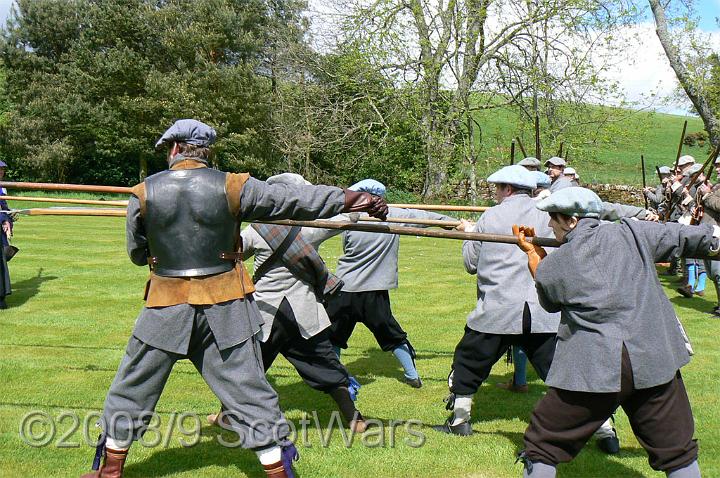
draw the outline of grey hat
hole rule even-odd
[[[538,202],[535,206],[539,209],[551,213],[560,213],[568,216],[580,218],[599,218],[603,209],[602,200],[592,191],[588,189],[580,187],[570,187],[559,190],[548,197]]]
[[[202,147],[207,147],[214,143],[216,139],[216,132],[213,128],[206,124],[197,120],[191,119],[183,119],[175,122],[162,136],[154,146],[158,149],[167,144],[175,142],[181,142]]]
[[[533,157],[526,157],[519,162],[518,165],[526,167],[534,167],[539,168],[541,167],[541,163],[537,158]]]
[[[312,185],[309,181],[305,180],[303,176],[295,173],[283,173],[269,177],[266,181],[269,184],[276,184],[299,185]]]
[[[698,172],[702,169],[702,165],[698,163],[695,163],[686,170],[683,174],[683,176],[689,176],[694,174]]]
[[[7,164],[4,161],[0,160],[0,168],[7,168]]]
[[[512,165],[510,166],[506,166],[492,174],[487,178],[487,182],[497,184],[507,184],[525,189],[535,189],[537,185],[534,173],[519,165]]]
[[[546,188],[550,187],[552,181],[550,177],[546,173],[539,171],[530,171],[534,176],[536,180],[536,188]]]
[[[659,173],[662,174],[671,174],[671,170],[670,167],[666,166],[662,166],[658,168]]]
[[[679,158],[677,162],[678,166],[683,166],[689,164],[694,164],[695,160],[693,156],[689,155],[684,155]]]
[[[556,156],[552,156],[554,157],[550,157],[545,163],[545,166],[553,165],[556,166],[566,166],[566,162],[565,159]]]
[[[384,197],[386,193],[386,186],[382,183],[376,180],[368,178],[360,181],[347,188],[353,191],[364,192],[379,196]]]

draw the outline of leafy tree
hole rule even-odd
[[[13,106],[2,132],[8,153],[17,159],[25,174],[52,180],[69,180],[96,183],[129,184],[164,166],[162,156],[151,149],[155,139],[176,119],[195,116],[218,129],[215,163],[227,169],[247,169],[262,174],[273,161],[267,135],[270,84],[265,71],[273,26],[282,21],[268,2],[260,0],[19,0],[4,33],[0,53],[8,71],[7,92]]]

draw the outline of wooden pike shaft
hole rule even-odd
[[[435,205],[413,204],[388,204],[389,207],[405,208],[422,210],[426,210],[453,211],[478,212],[484,212],[489,209],[489,207],[479,206],[467,206],[445,205]]]
[[[524,157],[526,157],[528,156],[525,149],[523,144],[520,138],[516,136],[516,140]]]
[[[93,205],[114,206],[119,206],[126,207],[129,201],[114,201],[110,200],[106,201],[98,200],[74,199],[51,198],[22,196],[0,196],[0,200],[12,200],[34,202],[60,203],[71,204]]]
[[[55,191],[98,192],[121,194],[130,194],[132,188],[109,186],[81,185],[77,184],[36,183],[16,182],[0,182],[0,186],[12,189],[42,190]],[[390,204],[389,206],[404,208],[411,208],[423,210],[455,211],[478,212],[484,212],[489,207],[446,205],[401,204],[400,204]],[[128,205],[126,201],[106,201],[80,200],[76,199],[72,200],[56,200],[53,198],[44,202],[58,202],[94,205],[103,205],[124,206]],[[23,200],[31,201],[30,197],[21,197],[7,196],[8,199]],[[35,201],[40,201],[40,198],[36,198]]]
[[[515,163],[515,141],[514,138],[511,142],[510,161],[510,165],[514,165]]]
[[[676,156],[676,159],[674,167],[672,174],[675,174],[677,170],[680,156],[681,156],[683,143],[685,138],[688,121],[686,120],[685,119],[678,148]]]
[[[536,113],[535,120],[535,150],[536,158],[542,161],[541,156],[542,152],[541,151],[540,132],[539,117]]]
[[[19,212],[17,213],[33,216],[43,216],[47,215],[56,216],[93,216],[116,217],[126,217],[126,210],[109,208],[32,208],[30,209],[26,209],[3,211],[4,212]]]
[[[131,194],[131,188],[127,187],[90,185],[70,184],[44,183],[22,182],[9,182],[1,181],[0,186],[11,189],[37,190],[58,191],[95,192],[121,194]]]
[[[649,206],[647,197],[645,194],[644,189],[647,187],[646,182],[646,170],[645,166],[644,155],[641,154],[641,160],[642,176],[643,190],[643,194],[645,209],[649,209],[648,205]]]
[[[454,227],[460,225],[461,221],[449,221],[426,219],[418,219],[396,218],[388,217],[384,222],[403,224],[413,224],[430,226],[449,227]],[[379,219],[370,217],[360,217],[358,221],[365,222],[383,222]]]
[[[438,238],[446,239],[467,240],[513,244],[518,244],[518,239],[511,235],[504,235],[455,231],[436,231],[420,228],[394,226],[385,224],[360,224],[349,222],[338,222],[325,220],[305,221],[282,220],[280,221],[254,221],[274,224],[292,226],[345,230]],[[81,209],[44,209],[39,208],[25,210],[9,211],[5,212],[17,212],[33,216],[45,215],[64,216],[91,216],[122,217],[126,215],[126,210],[89,208]],[[554,239],[536,237],[532,239],[532,243],[544,247],[560,247],[560,242]]]
[[[519,243],[514,235],[504,235],[455,231],[438,231],[419,228],[397,226],[378,224],[361,224],[346,222],[337,222],[324,220],[306,221],[282,220],[284,221],[255,221],[282,225],[358,231],[415,236],[462,240],[469,240],[513,244]],[[558,247],[562,244],[554,238],[534,237],[531,243],[544,247]]]

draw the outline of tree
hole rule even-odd
[[[132,184],[149,172],[163,167],[163,158],[151,148],[164,129],[176,119],[194,116],[214,126],[219,133],[213,161],[222,167],[263,173],[270,168],[274,157],[268,141],[270,79],[266,72],[274,28],[284,20],[264,0],[169,0],[160,2],[145,0],[19,0],[4,33],[0,53],[8,72],[7,89],[12,105],[9,124],[2,131],[7,150],[28,174],[54,180],[71,180],[96,183]]]
[[[512,60],[542,42],[547,55],[562,50],[563,43],[571,43],[598,25],[604,25],[603,35],[626,14],[621,2],[584,0],[548,0],[538,1],[512,0],[405,0],[378,0],[371,3],[349,0],[350,5],[342,8],[355,13],[343,27],[347,36],[362,42],[373,55],[375,66],[396,84],[414,84],[421,96],[420,103],[423,107],[419,120],[423,135],[424,151],[427,166],[424,190],[426,198],[442,194],[450,170],[463,163],[468,165],[471,185],[476,183],[475,168],[481,148],[482,128],[475,118],[476,111],[515,104],[525,88],[502,91],[510,82],[506,77],[508,70],[523,77],[531,74],[530,69],[516,70],[518,63]],[[546,93],[535,85],[535,99]],[[547,56],[546,72],[550,71],[552,66]]]
[[[684,25],[683,33],[691,39],[690,48],[696,52],[700,49],[700,53],[695,56],[694,68],[687,66],[692,62],[682,56],[677,40],[673,36],[666,13],[666,7],[658,0],[648,0],[655,20],[657,36],[680,85],[695,109],[702,119],[706,130],[709,134],[711,143],[716,147],[720,146],[720,109],[711,102],[718,96],[712,97],[712,86],[708,86],[709,73],[712,69],[712,57],[699,42],[692,42],[693,36],[697,35],[694,22],[687,19],[680,19]]]

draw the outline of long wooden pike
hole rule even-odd
[[[414,236],[441,238],[445,239],[468,240],[513,244],[518,244],[518,240],[515,236],[472,232],[452,231],[437,231],[419,228],[394,226],[382,224],[360,224],[348,222],[339,222],[323,220],[305,221],[284,220],[282,221],[255,221],[282,225],[359,231]],[[531,243],[544,247],[558,247],[562,244],[554,238],[540,237],[534,237]]]
[[[525,149],[523,144],[519,136],[515,138],[515,139],[524,157],[528,157],[528,156]]]
[[[558,153],[557,152],[557,156],[563,158],[563,154],[564,142],[561,141]]]
[[[58,207],[56,208],[41,208],[19,209],[13,209],[0,212],[11,213],[16,213],[24,215],[37,216],[90,216],[113,217],[126,217],[126,210],[122,209],[106,208],[66,208]]]
[[[131,188],[120,187],[71,184],[39,183],[11,182],[0,182],[0,186],[12,189],[23,189],[57,191],[94,192],[121,194],[130,194]],[[486,211],[489,207],[476,206],[440,205],[407,204],[389,204],[389,206],[401,208],[409,208],[423,210],[482,212]],[[63,199],[59,200],[52,199],[43,202],[63,202],[68,203],[83,204],[123,206],[127,205],[127,201],[105,201],[89,202],[94,200],[80,200],[76,199],[70,200]],[[15,200],[26,200],[31,201],[30,197],[16,196],[4,196],[7,198],[11,198]],[[38,197],[35,201],[41,201]]]
[[[685,119],[678,148],[676,156],[676,159],[674,167],[672,174],[676,174],[676,172],[678,168],[679,159],[682,153],[682,148],[686,132],[688,121],[686,120]]]
[[[512,244],[518,244],[516,236],[456,231],[438,231],[419,228],[395,226],[386,224],[361,224],[349,222],[340,222],[324,220],[306,221],[282,220],[278,221],[254,221],[265,223],[292,226],[345,230],[437,238],[445,239],[466,240]],[[24,209],[4,211],[0,212],[24,214],[34,216],[46,215],[59,216],[88,216],[121,217],[126,216],[126,211],[118,209],[83,208],[39,208],[35,209]],[[543,237],[534,237],[531,242],[542,247],[558,247],[562,244],[555,239]]]
[[[540,133],[539,116],[537,113],[535,116],[535,150],[536,158],[540,160],[541,160],[541,150]]]
[[[382,222],[402,224],[412,224],[443,227],[443,228],[459,226],[462,223],[459,221],[448,221],[428,219],[395,218],[389,217],[384,221],[377,218],[369,217],[360,217],[358,220],[362,222]]]
[[[489,207],[481,206],[469,206],[447,205],[437,205],[415,204],[388,204],[389,207],[395,207],[400,208],[424,210],[435,211],[454,211],[477,212],[484,212],[489,209]]]
[[[515,141],[514,138],[511,142],[510,159],[510,165],[514,165],[515,163]]]
[[[12,189],[35,190],[58,191],[93,192],[120,194],[131,194],[131,188],[127,187],[109,186],[70,184],[48,183],[20,182],[14,182],[0,181],[0,187]]]
[[[127,207],[128,201],[117,200],[119,201],[109,200],[106,201],[102,200],[76,199],[69,199],[41,197],[21,196],[4,196],[0,195],[0,200],[10,200],[34,202],[60,203],[71,204],[89,205],[112,206],[118,206]]]
[[[641,160],[642,176],[643,190],[643,194],[645,209],[649,209],[649,206],[647,197],[645,194],[644,189],[647,187],[646,182],[646,170],[645,166],[644,155],[641,154]]]

